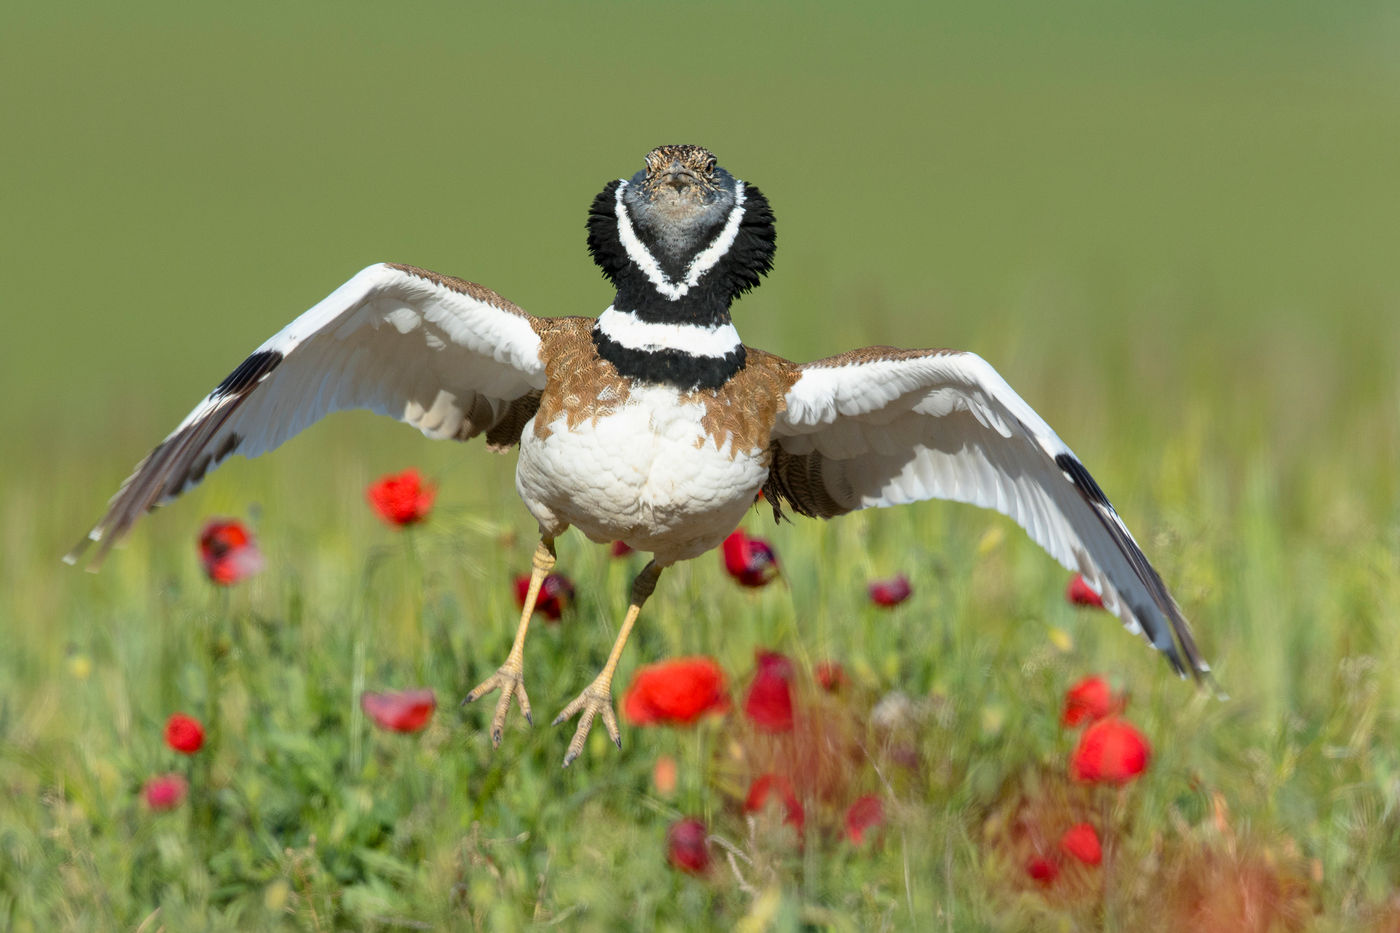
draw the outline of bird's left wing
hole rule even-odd
[[[541,322],[486,287],[413,267],[381,263],[367,267],[259,347],[195,407],[174,431],[141,462],[112,499],[106,513],[66,559],[74,564],[92,541],[98,543],[94,566],[145,512],[180,495],[233,452],[252,457],[272,449],[326,415],[341,410],[366,409],[410,423],[429,437],[465,440],[483,432],[492,446],[507,447],[518,442],[520,430],[534,413],[545,378],[536,324]]]
[[[765,494],[779,507],[785,503],[801,514],[825,518],[858,509],[938,498],[971,503],[1007,514],[1066,568],[1079,571],[1111,612],[1165,654],[1177,672],[1201,679],[1209,672],[1180,609],[1096,482],[1070,449],[988,363],[971,352],[870,347],[800,366],[773,431],[773,459]]]

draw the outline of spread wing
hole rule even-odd
[[[65,560],[74,564],[91,542],[98,542],[94,566],[145,512],[169,501],[191,487],[231,453],[253,457],[274,448],[330,412],[362,408],[404,420],[432,438],[468,439],[483,432],[495,448],[515,445],[524,424],[534,413],[545,378],[534,317],[480,285],[407,266],[379,264],[366,268],[259,347],[225,379],[137,467],[109,503],[108,511]]]
[[[942,498],[994,509],[1012,518],[1065,567],[1079,571],[1111,612],[1165,654],[1177,672],[1201,679],[1209,673],[1179,607],[1095,481],[1070,449],[990,365],[973,353],[939,350],[901,350],[873,347],[802,365],[773,431],[773,461],[765,493],[778,505],[785,503],[801,514],[826,518],[858,509]]]

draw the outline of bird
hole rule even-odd
[[[465,696],[468,703],[499,690],[490,736],[498,748],[513,701],[533,725],[524,678],[524,642],[543,581],[556,565],[556,540],[571,526],[596,543],[621,541],[651,558],[632,581],[629,603],[602,671],[555,717],[554,725],[579,717],[563,766],[577,760],[596,718],[622,747],[610,687],[627,639],[664,569],[719,546],[755,504],[766,500],[776,521],[796,515],[829,519],[857,510],[942,498],[1005,513],[1060,564],[1081,574],[1109,611],[1163,654],[1176,673],[1204,682],[1211,674],[1179,606],[1102,490],[1075,454],[989,363],[971,351],[870,346],[801,364],[742,343],[731,316],[731,305],[772,271],[776,248],[775,213],[761,190],[726,171],[701,145],[664,145],[651,150],[636,173],[608,182],[592,201],[587,218],[587,249],[616,293],[607,308],[595,316],[534,316],[485,286],[410,265],[380,262],[362,270],[253,351],[142,461],[109,502],[106,512],[65,560],[76,564],[93,544],[92,570],[143,514],[181,495],[232,454],[257,457],[332,412],[361,408],[399,419],[433,439],[483,439],[493,451],[518,450],[514,486],[540,530],[524,605],[506,661]]]

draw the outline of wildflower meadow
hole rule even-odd
[[[936,4],[478,5],[182,5],[144,0],[109,9],[61,1],[0,12],[0,261],[6,268],[0,374],[0,930],[497,930],[1394,931],[1400,928],[1400,394],[1400,20],[1387,4]],[[943,501],[779,524],[759,501],[719,549],[667,570],[639,618],[612,683],[622,748],[596,726],[577,761],[560,767],[574,725],[550,722],[604,664],[646,553],[564,534],[523,651],[530,720],[513,705],[498,748],[489,733],[495,698],[462,703],[510,650],[539,536],[515,492],[514,455],[441,440],[362,411],[328,418],[261,459],[232,458],[179,500],[146,516],[93,574],[60,562],[134,465],[249,351],[370,261],[407,261],[480,282],[539,315],[601,313],[611,294],[584,247],[589,199],[659,143],[705,144],[773,203],[779,243],[772,275],[733,307],[745,343],[801,361],[868,344],[970,348],[990,361],[1092,470],[1178,601],[1216,678],[1204,688],[1186,680],[1005,517]]]

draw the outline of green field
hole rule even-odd
[[[118,7],[23,2],[0,13],[0,393],[0,929],[806,929],[1394,929],[1400,917],[1400,21],[1391,4],[1015,2],[1003,5],[709,4],[244,4],[231,9],[138,0]],[[711,555],[666,572],[621,662],[619,688],[640,664],[687,654],[715,656],[740,700],[760,647],[794,658],[800,710],[851,746],[831,800],[812,801],[804,843],[741,810],[752,762],[776,751],[734,714],[686,730],[624,727],[621,753],[599,732],[568,771],[558,766],[573,727],[546,724],[606,658],[639,557],[619,561],[572,533],[558,550],[578,597],[561,625],[534,627],[525,660],[536,726],[513,719],[499,751],[484,734],[493,700],[458,711],[457,700],[504,659],[517,615],[510,580],[528,569],[536,529],[514,494],[513,461],[358,413],[330,418],[263,460],[233,459],[199,489],[143,522],[96,576],[59,563],[130,469],[248,351],[370,261],[403,261],[482,282],[536,314],[596,314],[612,296],[584,250],[584,214],[594,193],[667,142],[700,142],[773,201],[780,239],[775,272],[734,309],[745,342],[801,361],[865,343],[972,348],[994,364],[1090,467],[1179,599],[1230,700],[1195,690],[1112,618],[1066,605],[1064,572],[999,515],[944,503],[773,527],[765,509],[744,524],[774,542],[784,578],[757,593],[734,586]],[[1120,794],[1065,784],[1072,734],[1057,724],[1064,689],[1096,671],[1130,694],[1126,714],[1154,743],[1152,768]],[[1041,886],[1025,875],[1026,826],[1079,815],[1100,823],[1109,846],[1103,866]],[[226,591],[202,578],[193,542],[213,514],[252,521],[268,562],[260,576]],[[369,481],[415,464],[442,486],[431,521],[406,535],[384,527],[364,502]],[[427,731],[403,737],[373,730],[357,706],[363,689],[433,687],[440,705]],[[666,827],[697,815],[716,838],[711,872],[695,878],[666,865]],[[888,818],[876,841],[854,845],[841,834],[841,800],[876,793]],[[176,709],[204,718],[210,741],[188,761],[164,746],[161,729]],[[151,813],[140,787],[166,770],[187,773],[192,795],[174,812]],[[904,572],[915,595],[891,612],[868,604],[866,582]],[[850,672],[849,691],[824,697],[808,671],[830,658]],[[676,789],[657,788],[652,769],[665,756],[679,763]],[[893,723],[871,711],[894,691],[910,701]]]

